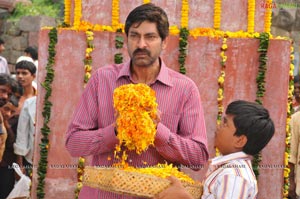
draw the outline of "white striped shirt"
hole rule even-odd
[[[243,152],[237,152],[224,156],[220,156],[212,159],[210,166],[206,175],[206,179],[204,181],[203,194],[201,199],[255,199],[258,193],[257,182],[255,175],[252,169],[251,161],[251,157]]]

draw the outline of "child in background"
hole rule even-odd
[[[225,116],[222,122],[217,128],[215,140],[215,145],[223,156],[216,157],[212,159],[203,184],[203,192],[202,199],[226,199],[230,198],[239,199],[256,199],[258,191],[256,178],[253,171],[251,163],[252,156],[258,153],[266,146],[273,136],[275,131],[274,124],[267,110],[262,106],[256,103],[239,100],[233,102],[228,105]],[[191,199],[193,198],[183,187],[179,180],[170,176],[171,186],[156,196],[155,199]]]

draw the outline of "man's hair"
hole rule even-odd
[[[125,32],[128,37],[128,35],[129,29],[132,25],[137,23],[138,27],[142,22],[147,21],[155,23],[160,36],[164,41],[167,36],[168,36],[169,32],[169,24],[167,15],[163,9],[151,3],[147,3],[137,7],[130,12],[126,20],[125,25]]]
[[[248,153],[246,154],[254,155],[261,151],[268,143],[274,135],[275,129],[274,124],[271,118],[270,118],[268,110],[263,107],[263,106],[256,103],[241,100],[237,100],[229,104],[226,110],[226,115],[232,115],[234,124],[236,129],[235,136],[239,136],[244,135],[247,137],[247,142],[243,148],[243,152]]]
[[[0,76],[0,85],[6,85],[10,87],[11,85],[10,86],[11,82],[11,79],[9,75],[4,73],[1,73]]]
[[[18,107],[19,103],[19,98],[14,95],[10,96],[10,97],[8,101],[9,102],[13,105],[13,106]]]
[[[16,70],[19,69],[24,69],[29,70],[32,75],[36,73],[36,67],[34,63],[27,61],[23,60],[25,61],[21,61],[17,63],[15,68]]]
[[[34,60],[38,60],[38,52],[37,48],[29,46],[30,47],[28,47],[23,51],[26,53],[30,54],[31,58]]]
[[[294,84],[297,83],[299,83],[299,75],[295,75],[294,78]]]
[[[5,44],[4,40],[1,38],[0,39],[0,45]]]

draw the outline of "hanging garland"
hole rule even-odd
[[[267,33],[261,33],[258,39],[259,39],[260,42],[258,51],[260,55],[259,56],[259,65],[258,74],[256,80],[257,85],[256,100],[255,100],[257,103],[262,105],[262,98],[264,97],[265,91],[265,76],[267,68],[267,58],[268,60],[267,54],[269,43],[269,34]],[[261,158],[261,153],[257,153],[259,154],[254,155],[254,159],[252,161],[253,170],[257,178],[258,178],[259,174],[259,163],[261,162],[262,156]]]
[[[78,29],[81,23],[82,11],[82,5],[81,0],[75,0],[74,15],[74,24],[73,24],[75,29]]]
[[[224,93],[225,72],[227,57],[225,54],[225,51],[226,53],[228,47],[227,44],[227,39],[228,38],[224,37],[222,43],[220,56],[221,58],[220,62],[221,68],[220,76],[218,78],[218,87],[219,85],[218,91],[218,95],[217,99],[218,107],[217,121],[217,125],[220,125],[222,121],[222,117],[224,109],[223,105]],[[220,153],[217,147],[216,150],[216,156],[219,156],[220,154]]]
[[[248,0],[248,26],[247,28],[248,32],[252,32],[250,33],[254,32],[255,22],[255,0]]]
[[[188,15],[189,7],[188,0],[184,0],[182,1],[181,18],[181,28],[179,34],[179,56],[178,60],[179,64],[179,72],[183,74],[186,74],[185,62],[187,55],[188,38],[189,34],[188,25],[188,20],[189,22]]]
[[[286,148],[285,146],[284,163],[284,177],[283,194],[283,198],[286,199],[288,198],[289,188],[290,184],[289,183],[290,167],[289,169],[290,148],[290,144],[291,134],[290,124],[291,116],[293,112],[293,104],[292,106],[294,88],[294,84],[293,80],[294,76],[293,74],[294,70],[294,49],[292,45],[291,46],[291,55],[290,57],[291,61],[289,75],[289,85],[288,98],[287,111],[286,130],[286,138],[285,142]]]
[[[64,9],[64,21],[65,25],[70,25],[70,20],[71,10],[70,12],[71,4],[71,0],[64,0],[64,6],[65,4]]]
[[[42,115],[44,119],[43,127],[41,129],[41,143],[39,144],[40,148],[40,158],[37,170],[38,177],[37,194],[37,198],[42,199],[44,198],[45,194],[44,190],[45,184],[45,179],[47,171],[47,166],[48,162],[47,160],[48,154],[48,150],[50,146],[49,141],[49,135],[51,132],[50,128],[48,124],[50,120],[52,103],[48,100],[51,95],[52,91],[52,87],[51,85],[53,81],[54,77],[54,71],[53,66],[55,62],[55,56],[56,54],[55,47],[57,43],[57,30],[56,28],[52,28],[49,32],[48,36],[50,40],[48,48],[48,62],[46,68],[47,73],[46,74],[45,81],[41,84],[42,86],[46,91],[44,99],[44,105]]]
[[[213,27],[215,30],[219,30],[220,29],[221,19],[221,14],[222,4],[222,0],[215,0],[214,7],[214,23]]]
[[[267,6],[267,8],[265,8],[265,12],[264,31],[265,32],[270,34],[271,27],[272,11],[272,7],[274,6]],[[265,4],[268,5],[272,5],[272,0],[265,0]]]
[[[181,15],[181,28],[186,28],[188,27],[188,23],[189,7],[188,0],[182,0],[182,4]]]
[[[122,29],[118,29],[116,34],[115,41],[115,48],[117,49],[121,49],[123,48],[124,40],[123,36],[122,35]],[[121,52],[117,53],[114,56],[114,62],[117,64],[123,63],[123,56]]]
[[[87,46],[85,54],[85,57],[83,61],[84,63],[85,71],[84,80],[84,84],[86,84],[90,78],[91,77],[92,65],[92,58],[91,54],[95,48],[93,43],[94,37],[94,33],[91,31],[89,30],[85,32],[86,34],[86,40]]]

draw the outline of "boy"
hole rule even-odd
[[[258,191],[256,178],[253,172],[251,164],[251,156],[255,155],[265,147],[274,134],[275,129],[274,124],[269,115],[268,111],[262,106],[256,103],[239,100],[233,102],[228,105],[225,116],[222,122],[217,128],[215,140],[215,145],[223,156],[216,157],[211,160],[210,165],[203,184],[203,192],[202,199],[221,199],[235,198],[241,199],[245,198],[249,199],[256,198]],[[156,196],[155,199],[170,199],[174,198],[181,199],[189,199],[193,197],[187,193],[177,178],[171,177],[170,180],[172,185],[167,189]]]

